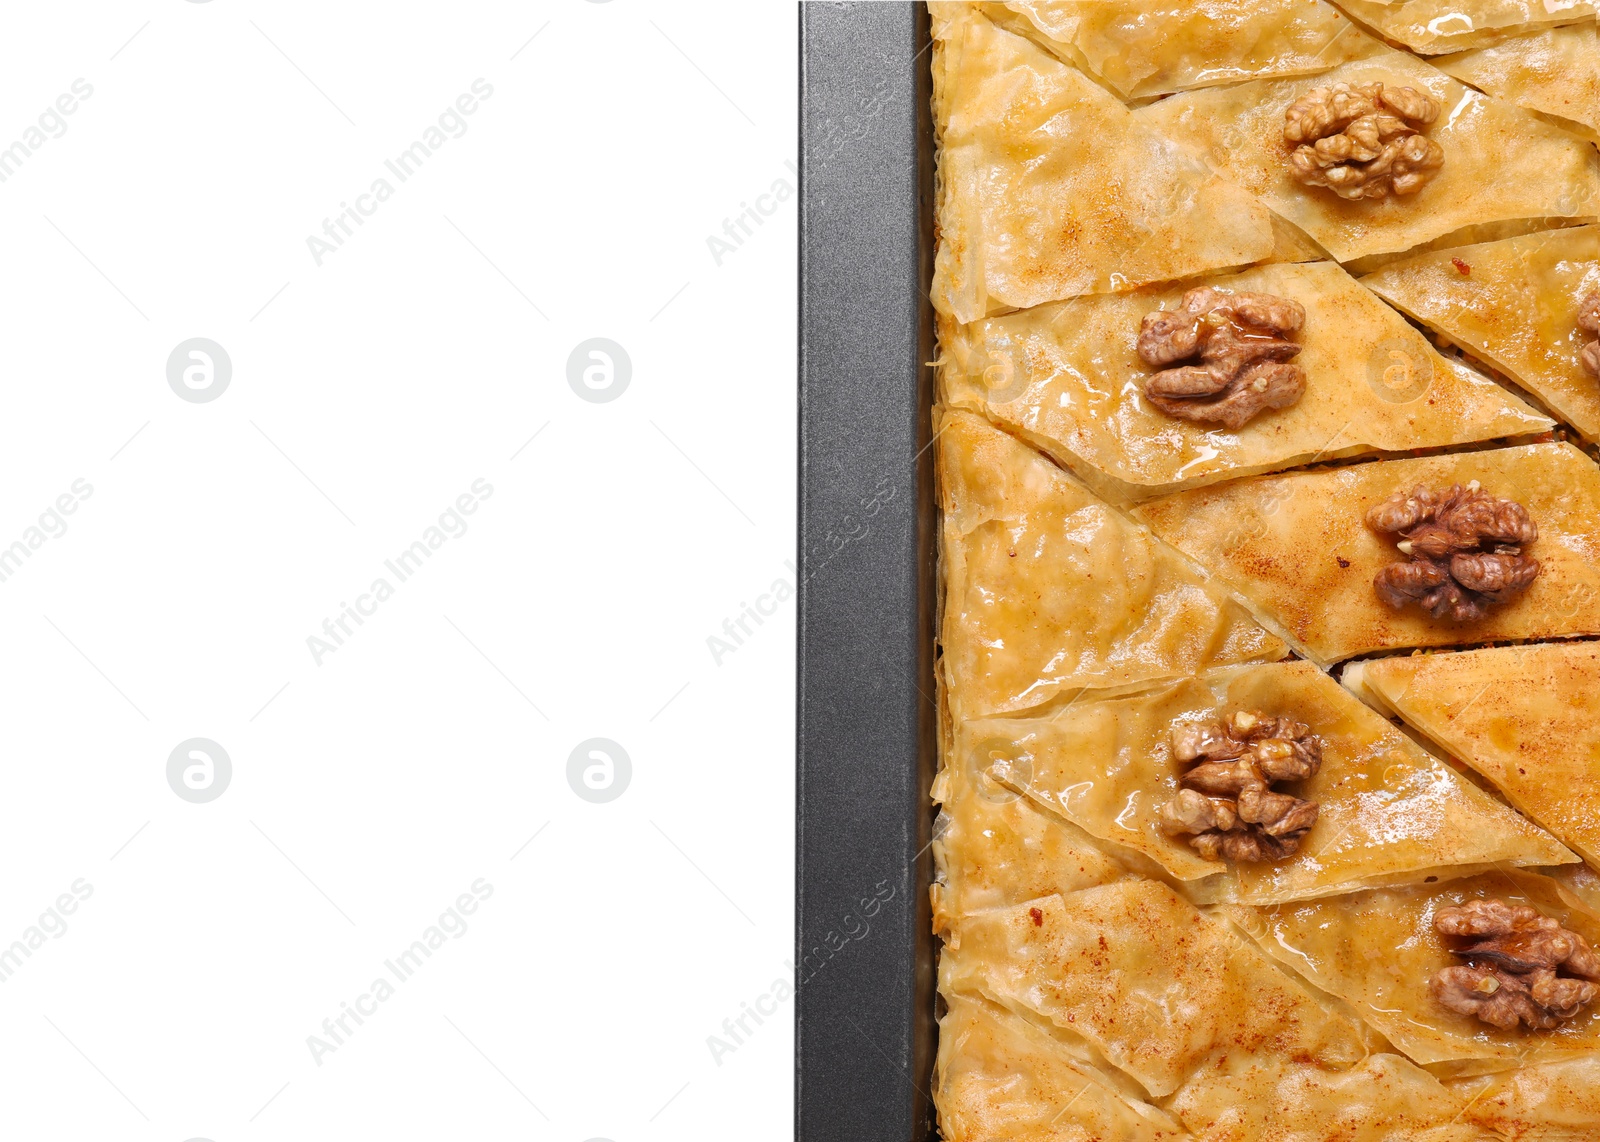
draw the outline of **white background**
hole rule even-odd
[[[790,196],[718,266],[706,239],[777,182],[795,183],[796,13],[790,4],[515,3],[103,0],[6,6],[0,20],[0,147],[10,146],[80,77],[94,93],[0,185],[5,357],[0,443],[0,549],[20,540],[78,479],[93,489],[0,586],[6,779],[0,799],[0,948],[24,937],[80,877],[93,892],[0,986],[0,1137],[36,1139],[778,1139],[791,1131],[791,1004],[715,1062],[706,1039],[784,976],[792,942],[793,599],[717,664],[706,640],[790,573],[794,530],[795,200]],[[494,890],[468,922],[320,1063],[307,1044],[480,877]],[[168,787],[168,753],[191,737],[211,738],[232,758],[232,781],[215,801],[190,804]],[[568,786],[568,753],[592,736],[619,742],[632,761],[632,781],[616,800],[593,805]],[[229,387],[207,404],[182,400],[167,383],[167,355],[191,337],[214,339],[232,359]],[[617,341],[632,360],[629,387],[606,404],[582,400],[567,383],[568,354],[592,336]],[[481,77],[494,92],[404,185],[384,169]],[[481,477],[494,491],[408,582],[384,569]],[[395,192],[319,267],[305,241],[381,176]],[[319,665],[306,640],[383,575],[395,593]]]

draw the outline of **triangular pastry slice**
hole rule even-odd
[[[1294,982],[1225,923],[1209,919],[1165,885],[1151,880],[1128,880],[1063,896],[1056,895],[964,919],[959,950],[944,952],[940,968],[944,990],[976,991],[1003,1005],[1041,1016],[1062,1033],[1077,1037],[1158,1099],[1173,1092],[1214,1054],[1236,1052],[1300,1058],[1326,1067],[1345,1068],[1358,1062],[1367,1051],[1356,1026]]]
[[[1389,39],[1396,40],[1425,55],[1455,52],[1498,42],[1506,36],[1551,25],[1592,22],[1597,8],[1586,0],[1338,0],[1351,15]]]
[[[1432,60],[1441,70],[1488,93],[1573,124],[1594,139],[1600,139],[1600,27],[1590,21],[1512,38],[1492,46]]]
[[[1590,144],[1508,102],[1480,94],[1411,55],[1392,50],[1308,79],[1264,80],[1172,96],[1135,112],[1135,119],[1189,148],[1218,174],[1249,191],[1302,230],[1340,262],[1409,249],[1472,225],[1531,218],[1582,218],[1589,221],[1600,212],[1600,158]],[[1425,134],[1443,149],[1443,168],[1415,194],[1345,201],[1327,188],[1303,185],[1292,174],[1284,134],[1286,109],[1311,89],[1340,82],[1408,87],[1430,94],[1443,110]]]
[[[1488,379],[1437,353],[1410,324],[1332,262],[1269,265],[1179,286],[1155,286],[1123,294],[1078,298],[944,330],[941,378],[945,403],[981,411],[1044,448],[1102,494],[1125,501],[1303,463],[1376,451],[1403,452],[1541,432],[1553,424]],[[1148,402],[1140,389],[1154,371],[1135,352],[1142,319],[1151,312],[1177,308],[1186,289],[1200,283],[1235,292],[1263,292],[1297,302],[1307,311],[1304,325],[1292,338],[1301,348],[1294,361],[1308,376],[1306,391],[1294,405],[1263,413],[1236,430],[1174,418]]]
[[[1273,252],[1273,237],[1267,210],[1242,190],[1211,175],[1204,166],[1134,117],[1119,100],[1080,71],[963,5],[934,5],[936,119],[942,123],[937,220],[939,232],[932,296],[936,309],[966,322],[996,312],[1089,293],[1107,292],[1257,261]]]
[[[943,417],[936,444],[943,511],[946,586],[941,657],[952,713],[958,718],[1031,708],[1084,687],[1111,687],[1185,675],[1215,666],[1281,658],[1287,650],[1218,585],[1208,581],[1179,554],[1102,501],[1048,459],[970,413],[957,411]]]
[[[1139,506],[1132,514],[1251,600],[1256,609],[1322,665],[1378,650],[1600,633],[1600,467],[1572,445],[1553,443],[1410,459],[1383,461],[1241,480],[1225,485],[1177,493]],[[1440,490],[1478,480],[1487,493],[1522,503],[1539,529],[1539,538],[1526,551],[1542,565],[1538,578],[1521,595],[1471,622],[1432,618],[1417,605],[1396,611],[1379,599],[1373,580],[1382,567],[1405,560],[1390,538],[1368,529],[1367,510],[1419,485]]]
[[[1046,1031],[1018,1015],[975,996],[955,992],[945,996],[949,1008],[939,1022],[939,1044],[933,1092],[946,1142],[1140,1142],[1174,1142],[1192,1137],[1165,1112],[1118,1089],[1113,1080],[1063,1046]]]
[[[1550,1030],[1503,1029],[1445,1007],[1430,994],[1429,981],[1441,970],[1461,963],[1434,931],[1433,918],[1438,909],[1484,899],[1529,906],[1593,943],[1600,941],[1600,919],[1546,877],[1506,869],[1466,879],[1375,890],[1260,909],[1226,906],[1221,909],[1252,936],[1263,950],[1322,991],[1347,1002],[1357,1014],[1414,1061],[1446,1070],[1482,1071],[1600,1051],[1600,1005],[1592,1005]]]
[[[1260,77],[1317,74],[1377,50],[1380,46],[1325,0],[1209,0],[1204,4],[1174,3],[1170,0],[1012,0],[1005,6],[1025,17],[1043,43],[1068,60],[1085,67],[1124,99],[1140,100],[1189,89],[1215,86]]]
[[[1600,226],[1564,228],[1417,255],[1397,262],[1361,279],[1361,283],[1399,308],[1501,370],[1592,440],[1600,439],[1600,382],[1581,362],[1582,347],[1594,338],[1576,324],[1580,307],[1587,297],[1600,292]]]
[[[1242,667],[1130,696],[1078,699],[1051,717],[996,719],[965,726],[955,745],[964,768],[986,767],[989,775],[1106,843],[1139,853],[1153,861],[1194,899],[1270,904],[1401,882],[1464,876],[1495,866],[1552,866],[1577,859],[1553,838],[1461,777],[1308,662]],[[1173,757],[1172,734],[1183,723],[1225,716],[1239,710],[1305,723],[1322,741],[1322,766],[1312,778],[1275,789],[1318,805],[1318,818],[1293,856],[1277,861],[1242,862],[1204,860],[1186,840],[1161,831],[1160,810],[1177,795],[1183,766]]]
[[[1461,759],[1500,790],[1512,804],[1571,846],[1592,864],[1600,864],[1600,642],[1532,644],[1450,653],[1392,657],[1351,665],[1345,680],[1452,756]]]

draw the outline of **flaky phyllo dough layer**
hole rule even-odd
[[[1600,943],[1600,205],[1600,33],[1592,0],[1018,0],[932,4],[937,248],[930,294],[939,330],[934,438],[940,546],[933,920],[939,938],[940,1040],[931,1094],[950,1142],[1600,1142],[1600,960],[1581,951]]]

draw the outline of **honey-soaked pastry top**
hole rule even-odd
[[[1001,1003],[1035,1012],[1064,1034],[1078,1037],[1158,1099],[1173,1092],[1218,1052],[1299,1057],[1338,1070],[1355,1064],[1368,1052],[1355,1025],[1293,981],[1224,922],[1207,918],[1168,887],[1152,880],[1130,880],[971,916],[963,921],[959,949],[946,949],[940,966],[945,987],[979,992]]]
[[[1295,361],[1309,378],[1305,393],[1292,407],[1263,414],[1237,430],[1175,419],[1154,408],[1139,391],[1153,371],[1135,351],[1141,320],[1151,311],[1176,308],[1190,284],[1163,286],[1055,303],[946,330],[941,365],[942,396],[949,406],[972,408],[1016,429],[1110,498],[1133,499],[1306,463],[1366,453],[1440,447],[1538,433],[1553,423],[1484,376],[1439,353],[1398,313],[1332,262],[1271,265],[1201,280],[1221,290],[1262,292],[1296,302],[1306,309]]]
[[[1600,467],[1574,446],[1554,443],[1399,460],[1382,461],[1250,479],[1163,497],[1137,507],[1132,514],[1249,598],[1257,611],[1299,643],[1308,656],[1324,665],[1378,650],[1600,633]],[[1539,528],[1539,540],[1528,549],[1540,561],[1541,575],[1524,594],[1471,623],[1437,619],[1416,608],[1392,610],[1373,589],[1377,571],[1399,558],[1391,538],[1367,526],[1369,509],[1415,487],[1445,488],[1477,480],[1488,493],[1523,504]]]
[[[957,738],[958,764],[970,770],[987,765],[987,772],[1107,844],[1149,857],[1197,899],[1272,903],[1351,892],[1366,887],[1438,876],[1458,876],[1496,866],[1551,866],[1578,859],[1555,839],[1465,780],[1308,662],[1238,668],[1129,696],[1079,699],[1057,713],[1037,718],[981,721],[969,724]],[[1158,827],[1160,808],[1177,793],[1180,769],[1170,744],[1174,727],[1241,709],[1304,723],[1322,742],[1322,764],[1315,776],[1287,787],[1319,807],[1319,818],[1295,855],[1279,862],[1208,861]]]
[[[1443,1086],[1438,1079],[1399,1054],[1375,1053],[1345,1071],[1307,1065],[1290,1058],[1235,1055],[1218,1058],[1175,1094],[1167,1105],[1182,1121],[1208,1142],[1393,1142],[1496,1142],[1495,1136],[1465,1117],[1469,1095]]]
[[[931,891],[934,929],[951,941],[957,939],[957,920],[967,914],[1010,905],[1041,896],[1070,892],[1111,882],[1129,875],[1123,865],[1072,823],[1042,809],[1022,795],[997,782],[978,766],[987,763],[982,749],[972,749],[946,760],[932,793],[941,808],[932,844],[940,874]]]
[[[1135,118],[1184,145],[1220,176],[1241,186],[1298,227],[1340,261],[1403,251],[1469,226],[1515,219],[1570,218],[1589,220],[1600,211],[1600,157],[1589,143],[1509,102],[1481,94],[1406,52],[1390,51],[1306,80],[1264,80],[1172,96],[1135,112]],[[1286,109],[1313,88],[1340,82],[1414,88],[1429,95],[1443,110],[1425,135],[1444,149],[1443,168],[1416,194],[1348,201],[1323,188],[1303,186],[1293,175],[1287,158],[1294,147],[1284,139]]]
[[[1438,747],[1471,767],[1531,819],[1538,822],[1595,865],[1600,865],[1600,642],[1578,641],[1386,658],[1360,664],[1358,685],[1381,707],[1399,716]]]
[[[1047,45],[1067,59],[1084,67],[1125,99],[1138,100],[1189,89],[1222,85],[1253,77],[1315,75],[1382,48],[1326,0],[1012,0],[1005,6],[1027,19]]]
[[[948,998],[948,1010],[939,1023],[940,1041],[934,1092],[946,1142],[990,1142],[998,1138],[1032,1142],[1172,1142],[1191,1137],[1170,1115],[1118,1088],[1096,1068],[1047,1031],[1020,1016],[978,996],[955,992]]]
[[[1546,26],[1592,23],[1597,10],[1590,0],[1339,0],[1344,9],[1378,33],[1425,55],[1454,52],[1502,42],[1506,36]]]
[[[1554,1029],[1531,1033],[1523,1029],[1504,1030],[1443,1006],[1430,992],[1428,982],[1437,972],[1460,962],[1433,927],[1438,910],[1488,898],[1531,907],[1591,941],[1600,938],[1600,919],[1549,879],[1512,870],[1498,870],[1465,879],[1450,879],[1256,909],[1227,906],[1222,910],[1254,937],[1263,950],[1320,989],[1350,1003],[1358,1015],[1413,1060],[1423,1064],[1472,1064],[1465,1069],[1502,1070],[1523,1063],[1571,1057],[1600,1050],[1600,1010],[1592,1007]]]
[[[936,444],[943,510],[946,593],[942,642],[950,705],[958,719],[1042,705],[1084,687],[1104,688],[1180,676],[1220,665],[1281,658],[1287,649],[1217,583],[1209,582],[1179,554],[1102,501],[1043,456],[970,413],[954,412],[944,417]]]
[[[1591,440],[1600,440],[1600,385],[1581,363],[1582,347],[1593,337],[1581,329],[1578,318],[1585,298],[1600,291],[1600,226],[1563,228],[1414,255],[1361,278],[1361,285],[1505,373]]]
[[[1479,1077],[1463,1079],[1449,1084],[1465,1107],[1461,1118],[1498,1132],[1501,1136],[1520,1142],[1585,1142],[1594,1136],[1595,1123],[1600,1122],[1600,1053],[1593,1052],[1560,1061],[1528,1065]]]
[[[1570,123],[1600,141],[1600,27],[1591,21],[1506,39],[1481,49],[1437,58],[1432,61],[1441,70],[1488,93]]]
[[[1269,210],[1243,190],[1211,174],[1203,164],[1134,116],[1113,94],[1031,42],[958,5],[935,5],[935,35],[939,40],[935,95],[941,109],[939,240],[931,299],[938,310],[966,322],[996,312],[1085,294],[1107,292],[1253,262],[1273,252]],[[956,9],[948,19],[938,15],[941,7]]]

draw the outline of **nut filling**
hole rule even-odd
[[[1387,87],[1381,83],[1356,86],[1341,82],[1328,87],[1313,88],[1289,107],[1285,114],[1284,141],[1297,145],[1289,158],[1292,173],[1302,184],[1327,187],[1346,200],[1415,194],[1441,169],[1445,155],[1440,145],[1419,132],[1437,119],[1441,107],[1428,95],[1409,87]]]
[[[1303,328],[1306,314],[1300,303],[1268,294],[1199,287],[1185,293],[1177,310],[1158,310],[1144,317],[1137,343],[1138,354],[1147,365],[1162,370],[1145,381],[1144,397],[1168,415],[1197,422],[1215,422],[1235,430],[1266,409],[1286,408],[1297,402],[1306,389],[1306,375],[1299,366],[1285,363],[1302,349],[1287,337]]]
[[[1370,510],[1365,520],[1372,529],[1401,537],[1396,546],[1409,560],[1382,568],[1373,582],[1380,599],[1397,610],[1416,600],[1431,616],[1460,622],[1481,619],[1491,604],[1507,602],[1527,589],[1541,572],[1538,560],[1522,554],[1523,547],[1537,540],[1538,528],[1521,504],[1487,494],[1474,480],[1464,488],[1458,484],[1441,493],[1419,486],[1409,494],[1401,493]]]
[[[1176,761],[1194,766],[1182,775],[1178,795],[1161,808],[1161,828],[1170,835],[1187,835],[1193,848],[1206,860],[1259,861],[1280,860],[1296,854],[1300,841],[1318,818],[1318,804],[1271,790],[1271,782],[1301,780],[1313,776],[1320,768],[1322,744],[1302,723],[1240,710],[1223,721],[1182,724],[1173,731],[1172,745]]]
[[[1580,306],[1577,322],[1580,329],[1593,337],[1600,338],[1600,290],[1588,295]],[[1583,347],[1581,351],[1582,364],[1591,374],[1600,375],[1600,340],[1590,340]]]
[[[1453,953],[1468,962],[1439,971],[1430,982],[1430,991],[1443,1006],[1505,1030],[1517,1028],[1519,1022],[1536,1029],[1550,1029],[1573,1017],[1600,994],[1600,959],[1583,937],[1527,906],[1509,906],[1496,898],[1438,910],[1433,925]]]

